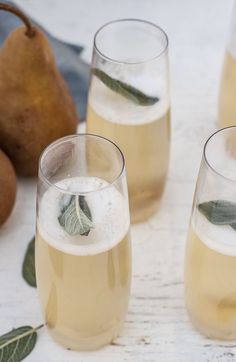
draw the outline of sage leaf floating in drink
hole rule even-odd
[[[146,106],[148,106],[153,105],[159,101],[159,98],[157,97],[148,96],[136,88],[128,84],[117,79],[113,78],[101,70],[97,68],[93,68],[92,70],[93,74],[99,78],[103,83],[113,91],[130,100],[139,105]]]
[[[87,203],[84,196],[72,195],[69,201],[65,207],[64,206],[58,220],[60,224],[68,234],[73,236],[76,235],[82,235],[87,236],[93,226],[92,217],[91,212]]]
[[[28,326],[23,326],[13,330],[1,336],[0,337],[0,362],[19,362],[29,355],[34,348],[37,340],[37,331],[44,326],[43,324],[35,328]]]
[[[35,264],[35,239],[34,236],[30,242],[29,242],[25,255],[22,268],[22,274],[24,279],[30,286],[35,287],[36,287],[36,283]]]
[[[219,225],[227,225],[231,226],[235,231],[236,229],[236,203],[225,200],[213,200],[211,201],[202,203],[198,205],[198,209],[212,224]]]

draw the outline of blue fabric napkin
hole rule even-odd
[[[52,36],[36,23],[32,21],[35,25],[43,31],[47,37],[51,45],[56,61],[59,70],[66,83],[73,98],[81,121],[85,119],[86,106],[89,80],[89,65],[82,61],[79,56],[83,49],[82,47],[64,42],[57,39]],[[12,29],[22,24],[21,20],[14,15],[4,11],[0,11],[0,44],[1,46],[4,40]],[[9,5],[11,3],[6,1]]]

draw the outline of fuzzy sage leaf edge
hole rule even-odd
[[[22,268],[22,275],[27,284],[31,286],[32,287],[36,287],[36,281],[35,262],[35,238],[33,237],[29,243],[25,254],[23,263]]]
[[[72,195],[66,205],[64,203],[61,210],[61,214],[59,215],[58,220],[60,224],[68,234],[72,236],[79,235],[87,236],[92,228],[94,227],[93,225],[91,212],[87,203],[83,195]]]
[[[19,362],[29,355],[34,348],[37,340],[37,331],[43,327],[44,327],[44,323],[34,328],[30,326],[25,326],[19,327],[1,336],[0,337],[0,362]]]
[[[134,87],[126,83],[112,77],[107,74],[101,70],[97,68],[93,68],[92,73],[105,84],[108,88],[135,103],[142,106],[149,106],[153,105],[159,101],[159,98],[157,97],[148,96],[141,91]]]
[[[215,225],[227,225],[231,226],[235,231],[236,229],[236,203],[230,201],[224,200],[214,200],[202,203],[201,203],[197,205],[198,210],[206,217],[208,221]]]

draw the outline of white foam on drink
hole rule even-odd
[[[142,106],[137,104],[115,92],[110,89],[95,76],[93,76],[90,91],[89,100],[89,104],[96,113],[101,117],[113,123],[128,125],[140,125],[150,123],[164,116],[169,108],[169,99],[166,88],[166,82],[161,78],[157,80],[154,76],[148,80],[140,75],[136,75],[136,77],[127,80],[120,79],[142,91],[147,95],[160,98],[158,102],[151,106]]]
[[[195,232],[203,243],[208,247],[213,250],[222,254],[230,256],[236,256],[236,230],[227,225],[215,225],[209,222],[199,211],[195,210],[195,214],[193,218],[196,222],[192,222],[192,226]]]
[[[88,236],[80,236],[82,235],[70,236],[59,223],[58,218],[61,212],[61,199],[64,194],[54,187],[50,187],[44,194],[39,205],[39,214],[37,227],[39,233],[44,240],[53,247],[63,252],[76,255],[94,255],[109,250],[119,243],[125,236],[129,229],[129,212],[127,202],[125,198],[116,188],[100,178],[92,177],[73,177],[75,178],[66,179],[56,183],[56,186],[67,190],[71,192],[89,192],[94,190],[98,190],[84,196],[92,214],[92,221],[94,225]]]

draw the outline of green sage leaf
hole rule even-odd
[[[60,224],[68,234],[73,236],[76,235],[83,235],[87,236],[93,226],[91,212],[86,201],[84,196],[75,196],[73,195],[70,199],[69,203],[64,207],[63,206],[60,216],[57,218]]]
[[[159,101],[159,98],[157,97],[148,96],[136,88],[128,84],[117,79],[111,77],[107,74],[101,70],[97,68],[93,68],[92,70],[93,74],[99,78],[105,85],[113,91],[117,93],[135,103],[142,106],[149,106],[153,105]]]
[[[23,326],[13,330],[1,336],[0,337],[0,362],[19,362],[29,355],[33,349],[36,343],[37,337],[37,330],[43,327],[43,325],[34,328],[30,326]]]
[[[198,209],[212,224],[219,225],[229,225],[234,229],[236,230],[236,203],[225,200],[212,200],[214,201],[205,202],[198,205]]]
[[[22,268],[22,273],[23,277],[28,284],[33,287],[36,287],[36,282],[35,263],[35,238],[31,238],[33,239],[29,242],[25,255]]]

